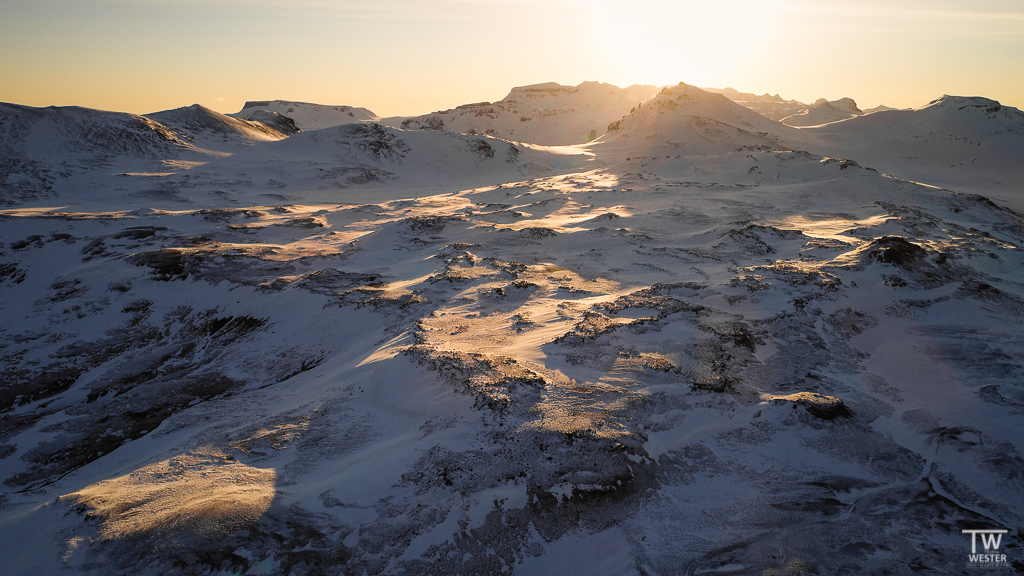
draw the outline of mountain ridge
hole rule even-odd
[[[247,120],[252,120],[257,115],[265,111],[278,114],[292,120],[300,130],[313,130],[331,127],[347,123],[364,122],[375,122],[380,119],[376,114],[364,108],[342,105],[327,105],[312,103],[283,100],[268,100],[266,101],[247,101],[240,111],[229,115],[236,118]]]
[[[607,124],[653,96],[657,90],[655,86],[635,85],[625,88],[597,82],[584,82],[576,86],[565,86],[552,82],[513,88],[502,100],[463,105],[450,109],[402,120],[400,126],[405,129],[449,130],[463,133],[492,135],[510,140],[551,146],[579,144],[592,140],[603,133]]]

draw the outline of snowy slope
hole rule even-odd
[[[514,88],[505,98],[493,103],[487,102],[463,105],[453,109],[405,119],[400,124],[401,128],[423,130],[445,130],[462,133],[491,135],[510,140],[545,145],[567,145],[587,142],[604,133],[607,125],[649,99],[658,91],[657,87],[636,85],[624,88],[597,82],[585,82],[575,87],[549,83]]]
[[[180,168],[181,163],[202,162],[218,155],[214,152],[198,149],[180,134],[155,121],[142,116],[73,107],[34,108],[11,104],[0,104],[0,205],[11,205],[59,197],[61,191],[85,191],[101,184],[88,176],[98,174],[103,181],[115,186],[110,177],[120,173],[136,173],[169,172]]]
[[[284,140],[263,142],[182,172],[143,179],[138,186],[176,191],[170,203],[153,204],[157,197],[149,195],[133,200],[120,200],[123,207],[134,208],[149,206],[179,208],[223,201],[242,204],[330,202],[357,194],[371,202],[376,198],[391,198],[404,194],[421,194],[427,189],[454,191],[502,181],[546,175],[584,166],[593,159],[593,155],[581,150],[515,144],[489,137],[430,131],[404,131],[372,123],[352,123],[324,129],[300,132]],[[117,205],[105,204],[98,197],[91,209],[116,209]]]
[[[989,195],[1019,210],[1024,210],[1024,195],[1018,185],[1024,178],[1024,112],[985,98],[946,95],[918,109],[881,111],[839,123],[803,130],[809,137],[807,145],[826,153],[855,159],[861,163],[905,178],[952,189]]]
[[[584,165],[594,157],[582,150],[508,143],[491,137],[438,132],[403,131],[363,121],[288,135],[259,122],[235,119],[198,106],[151,114],[147,117],[73,109],[31,109],[12,105],[4,126],[8,131],[4,141],[4,205],[46,206],[74,204],[94,210],[129,210],[148,207],[174,209],[214,202],[328,201],[341,189],[368,188],[367,195],[387,184],[390,189],[432,187],[461,189],[500,180],[548,174]]]
[[[758,146],[779,147],[790,136],[797,135],[798,131],[767,118],[718,94],[713,94],[692,86],[681,83],[674,87],[664,89],[654,98],[625,117],[610,124],[607,133],[591,145],[591,149],[602,150],[606,154],[635,154],[660,152],[687,155],[703,155],[730,152],[742,147]]]
[[[96,163],[111,162],[123,157],[136,158],[158,158],[190,148],[163,125],[142,116],[74,107],[34,108],[12,104],[0,104],[0,112],[3,120],[0,144],[5,155],[11,156],[22,155],[34,157],[61,156],[61,161],[68,162],[68,156],[91,156]],[[80,160],[84,165],[89,158]]]
[[[899,172],[918,165],[899,162],[888,175],[826,149],[842,142],[865,153],[871,137],[917,137],[941,153],[942,135],[969,134],[1003,150],[1024,144],[1017,111],[978,100],[945,98],[911,113],[879,112],[819,128],[792,129],[717,95],[680,83],[618,120],[616,129],[586,146],[546,147],[441,131],[402,131],[367,122],[300,132],[282,140],[258,142],[175,174],[120,178],[122,190],[103,184],[58,199],[36,198],[0,212],[0,550],[4,574],[520,574],[961,574],[967,572],[968,528],[1005,528],[1001,546],[1014,562],[1021,557],[1024,477],[1024,336],[1024,216],[983,196],[911,182]],[[97,125],[126,122],[115,134],[156,121],[100,114]],[[43,140],[53,158],[78,158],[62,139]],[[24,155],[28,138],[4,137],[3,145]],[[143,181],[173,195],[139,194]]]
[[[175,131],[179,138],[201,148],[222,151],[234,151],[240,147],[251,146],[256,142],[281,140],[296,132],[294,128],[290,130],[286,127],[279,129],[284,122],[281,118],[266,114],[253,114],[250,120],[239,120],[196,104],[191,106],[148,114],[147,117]]]
[[[247,101],[240,112],[229,115],[239,119],[263,121],[260,117],[267,112],[271,112],[292,119],[297,127],[302,130],[314,130],[336,126],[344,124],[362,122],[375,122],[380,119],[372,112],[364,108],[348,106],[337,106],[279,100],[272,101]]]

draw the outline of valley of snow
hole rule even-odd
[[[588,84],[517,87],[506,99],[410,118],[382,119],[368,109],[281,101],[253,102],[229,116],[198,106],[146,115],[0,104],[0,571],[4,574],[396,574],[961,574],[968,570],[969,529],[1006,529],[1001,550],[1010,561],[990,574],[1024,571],[1024,329],[1024,112],[983,98],[944,96],[917,109],[862,112],[852,100],[807,104],[679,84],[665,89]]]

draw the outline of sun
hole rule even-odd
[[[732,0],[728,2],[643,0],[627,2],[619,0],[598,0],[589,16],[593,42],[588,43],[605,58],[615,75],[629,83],[674,84],[680,81],[696,84],[723,82],[737,82],[734,73],[758,59],[772,57],[766,39],[774,28],[777,17],[774,0]]]

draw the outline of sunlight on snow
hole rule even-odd
[[[889,215],[881,215],[859,220],[855,220],[839,218],[830,218],[818,220],[812,219],[802,215],[795,215],[782,220],[767,222],[762,224],[788,230],[798,230],[809,237],[833,239],[848,243],[856,243],[860,241],[852,236],[845,235],[842,233],[858,228],[877,226],[896,217]]]
[[[107,540],[185,532],[190,532],[205,537],[214,537],[232,533],[254,523],[266,512],[274,498],[277,475],[274,470],[250,467],[235,460],[233,456],[213,448],[202,448],[141,468],[124,476],[99,482],[63,497],[81,503],[93,509],[102,520],[99,533]]]

